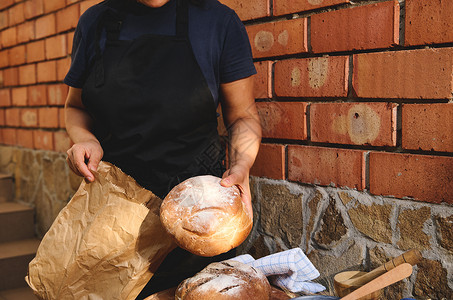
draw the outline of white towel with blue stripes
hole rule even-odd
[[[241,255],[231,259],[237,261],[250,265],[259,270],[266,275],[271,283],[282,288],[295,293],[303,292],[308,293],[317,293],[325,290],[325,286],[311,281],[317,278],[320,274],[300,248],[295,248],[270,255],[256,260],[250,254]]]

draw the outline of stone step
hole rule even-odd
[[[33,238],[35,236],[34,225],[34,209],[26,205],[21,204],[13,202],[0,202],[0,243],[18,240],[25,239]]]
[[[28,287],[24,287],[22,288],[0,291],[0,300],[38,300],[38,299],[33,293],[32,289]]]
[[[4,202],[13,201],[14,189],[13,178],[11,175],[5,174],[0,174],[0,203]]]
[[[3,243],[0,244],[0,291],[14,289],[23,287],[27,287],[27,283],[24,281],[28,271],[28,265],[35,256],[41,240],[34,238],[32,239],[27,239]]]

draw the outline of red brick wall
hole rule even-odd
[[[70,141],[65,131],[63,108],[68,88],[62,82],[70,64],[70,55],[72,44],[73,33],[79,17],[88,7],[101,1],[41,0],[1,0],[0,5],[0,144],[54,151],[66,151],[70,145]]]
[[[453,203],[453,107],[451,102],[453,63],[453,22],[449,21],[453,12],[453,2],[446,0],[433,1],[419,0],[393,1],[305,0],[220,0],[235,10],[246,25],[257,67],[255,93],[263,126],[263,143],[251,175],[303,183],[354,188],[376,195],[385,195],[436,203]],[[71,145],[64,129],[63,108],[67,87],[61,83],[69,66],[73,30],[81,13],[100,0],[1,0],[0,5],[0,144],[63,152]]]
[[[255,91],[264,130],[262,146],[251,175],[302,183],[353,188],[373,194],[415,199],[428,202],[453,204],[453,103],[449,103],[452,97],[453,49],[453,1],[443,0],[435,1],[417,0],[393,1],[305,0],[254,0],[243,6],[243,1],[220,0],[235,9],[247,27],[258,72]]]

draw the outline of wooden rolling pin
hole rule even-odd
[[[381,275],[386,272],[404,263],[408,263],[413,266],[417,264],[421,260],[422,256],[419,250],[412,249],[393,259],[387,262],[373,270],[361,276],[349,279],[341,283],[345,285],[356,286],[365,284]]]

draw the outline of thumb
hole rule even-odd
[[[220,184],[225,187],[230,187],[234,185],[239,183],[238,181],[238,177],[237,175],[233,173],[224,178],[220,181]]]

